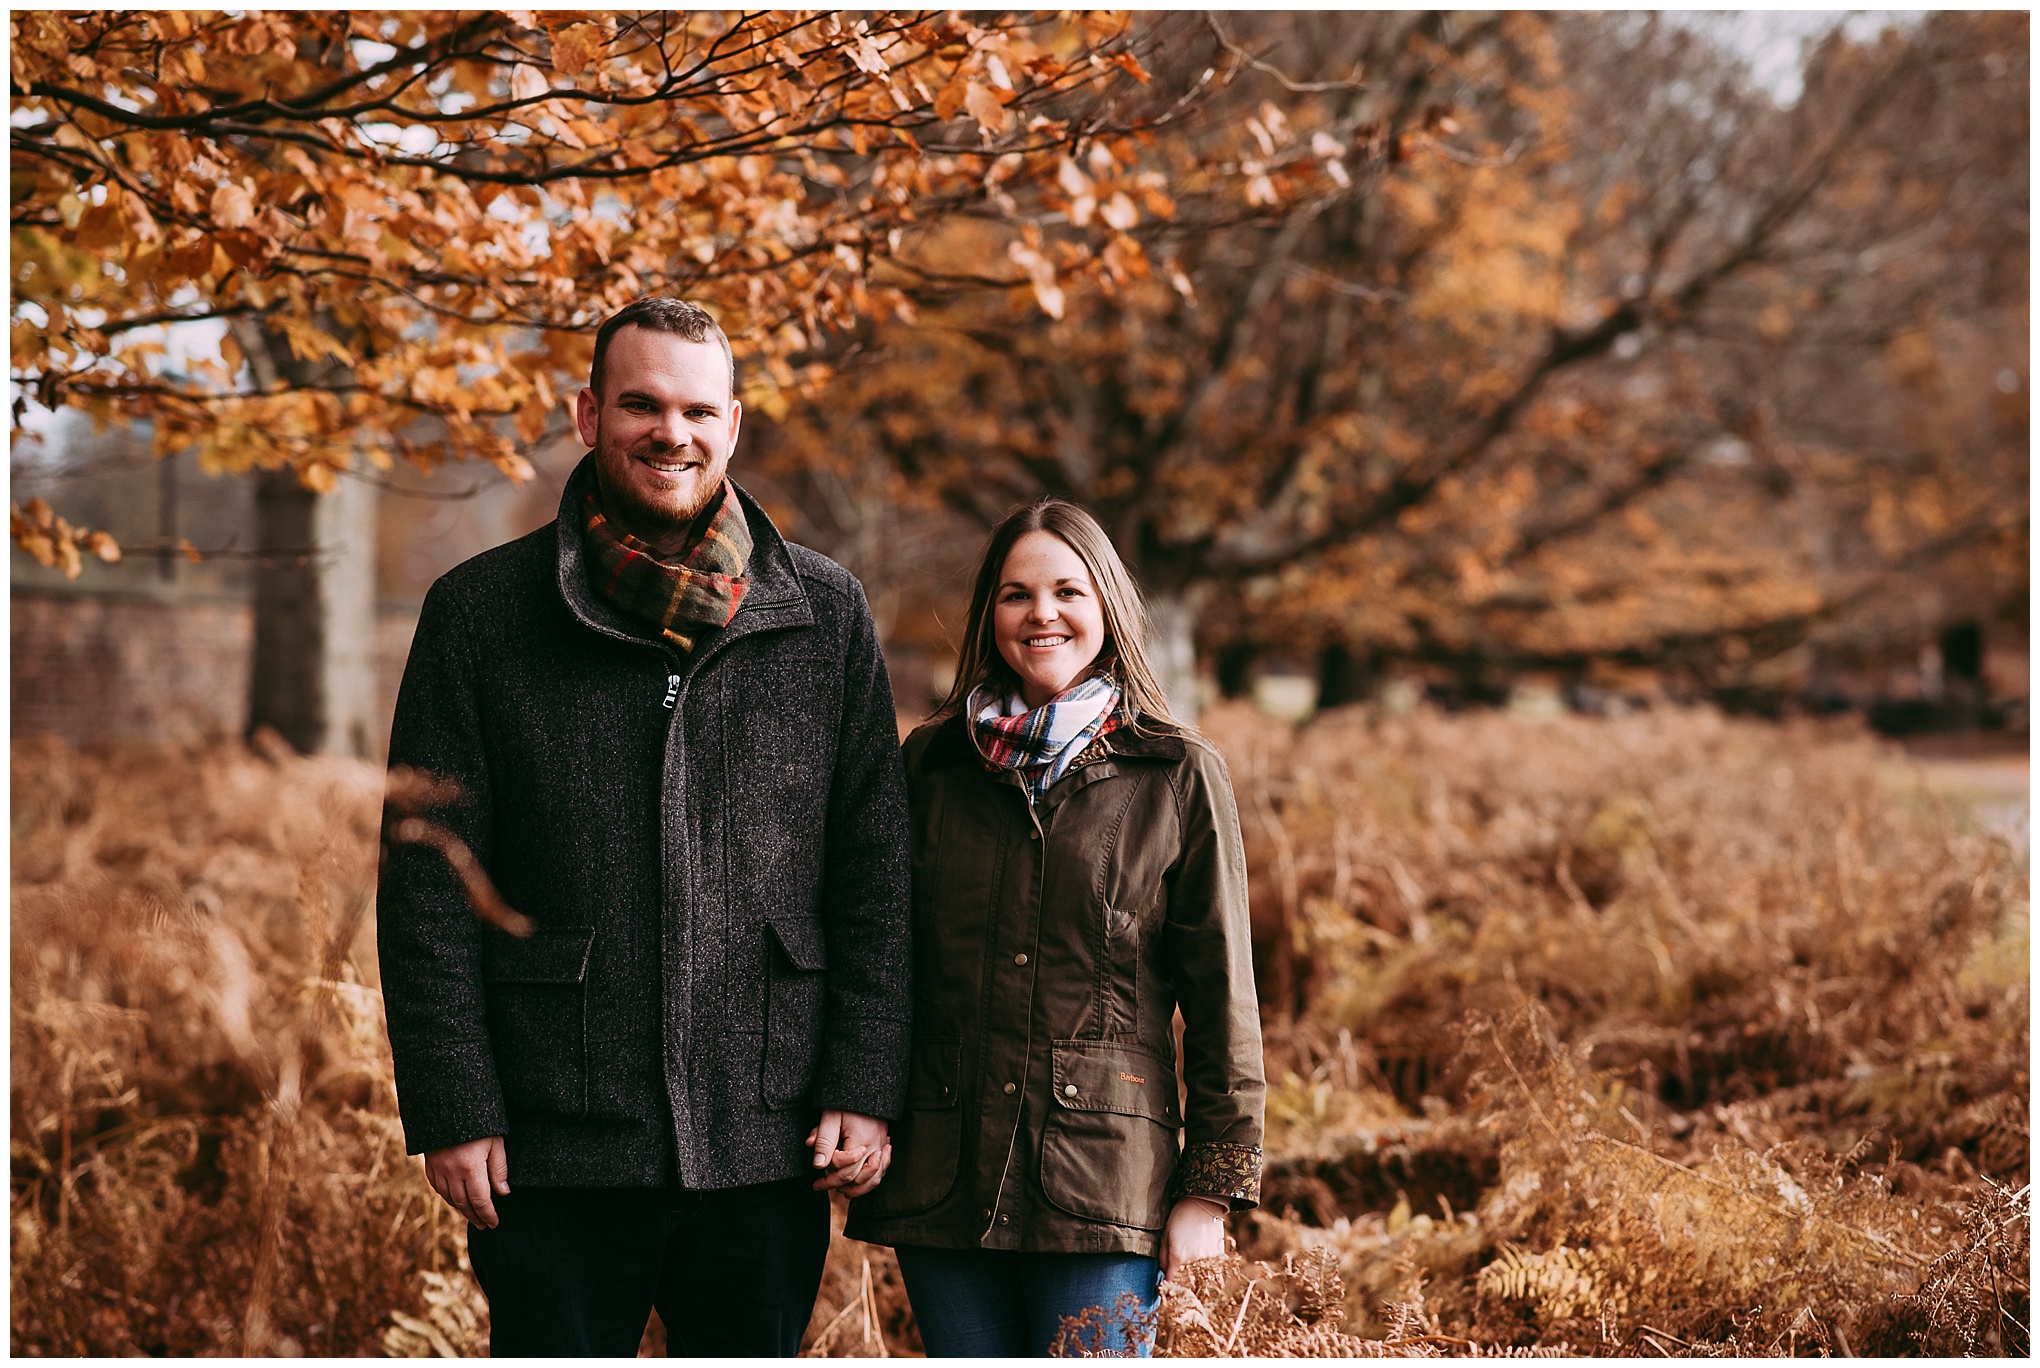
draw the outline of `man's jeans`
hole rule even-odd
[[[829,1199],[802,1176],[780,1182],[704,1192],[636,1189],[520,1189],[493,1199],[500,1221],[494,1229],[468,1228],[470,1262],[491,1307],[491,1356],[634,1356],[654,1305],[666,1329],[669,1354],[789,1357],[796,1354],[819,1290],[830,1237]]]
[[[1064,1319],[1098,1307],[1104,1313],[1077,1331],[1068,1353],[1151,1356],[1159,1271],[1157,1259],[1133,1254],[1043,1253],[901,1246],[895,1251],[925,1349],[930,1357],[1034,1357],[1050,1355]]]

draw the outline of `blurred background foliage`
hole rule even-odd
[[[1222,154],[1191,133],[1150,142],[1173,208],[1134,227],[1153,269],[1094,274],[1040,310],[1040,292],[970,297],[859,330],[831,387],[766,438],[775,461],[811,467],[827,452],[839,481],[880,463],[895,473],[891,497],[937,503],[981,524],[1019,498],[1058,493],[1099,510],[1158,605],[1161,628],[1191,632],[1207,660],[1226,647],[1345,648],[1364,675],[1410,660],[1494,686],[1516,671],[1652,665],[1723,696],[1805,674],[1805,644],[1911,644],[1958,616],[2023,621],[2027,549],[2025,18],[1941,13],[1856,43],[1836,32],[1808,56],[1799,99],[1781,109],[1737,53],[1664,16],[1481,17],[1382,13],[1167,18],[1154,76],[1189,89],[1213,63],[1226,72],[1205,127],[1255,138],[1232,152],[1264,181],[1247,213],[1190,168]],[[1112,161],[1068,163],[1056,181],[1070,231],[1127,181]],[[944,279],[997,255],[975,219],[927,248]],[[1088,261],[1060,223],[1041,227],[1043,254]],[[1354,697],[1369,679],[1329,682]]]
[[[1703,695],[1736,707],[1884,705],[1903,726],[2023,720],[2027,525],[2027,17],[2006,11],[1856,19],[1394,12],[962,19],[923,14],[648,17],[333,13],[284,16],[19,15],[14,21],[14,522],[17,584],[55,593],[97,552],[86,587],[183,578],[253,595],[255,656],[370,655],[371,614],[326,609],[350,573],[399,615],[451,563],[546,519],[576,448],[565,416],[599,318],[641,290],[699,295],[731,326],[753,415],[739,467],[794,535],[844,560],[879,604],[909,713],[946,670],[951,602],[977,530],[1019,498],[1076,497],[1104,518],[1151,598],[1157,659],[1183,712],[1270,674],[1306,677],[1326,705],[1414,686],[1457,701],[1504,701],[1524,681],[1574,702]],[[273,725],[301,748],[380,746],[372,688],[354,729],[310,726],[260,689],[228,726]],[[380,508],[321,525],[316,492],[354,486]],[[485,457],[509,476],[419,475],[459,456]],[[172,472],[256,470],[251,496]]]

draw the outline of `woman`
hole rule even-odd
[[[1158,1275],[1223,1251],[1223,1214],[1256,1204],[1265,1085],[1250,951],[1246,876],[1236,808],[1223,762],[1199,735],[1173,722],[1143,653],[1139,594],[1101,527],[1076,505],[1050,499],[1017,510],[994,531],[975,581],[957,678],[943,706],[905,744],[913,838],[915,993],[908,1110],[894,1131],[892,1165],[874,1194],[853,1204],[848,1234],[895,1247],[926,1349],[938,1357],[1047,1354],[1062,1318],[1103,1306],[1117,1327],[1086,1346],[1147,1354]],[[1173,1018],[1181,1008],[1184,1093],[1179,1095]]]

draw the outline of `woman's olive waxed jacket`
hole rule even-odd
[[[1095,741],[1035,806],[1012,771],[988,771],[959,716],[920,728],[905,743],[913,848],[913,1037],[906,1111],[894,1127],[894,1159],[885,1181],[853,1205],[848,1234],[884,1244],[1039,1251],[1156,1253],[1169,1206],[1178,1195],[1210,1196],[1243,1210],[1258,1199],[1265,1085],[1250,945],[1246,871],[1236,806],[1223,760],[1201,736],[1160,723],[1118,728]],[[1180,1005],[1184,1024],[1180,1092],[1172,1018]]]

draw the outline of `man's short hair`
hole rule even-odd
[[[603,397],[603,370],[606,353],[613,335],[624,327],[633,326],[677,335],[690,342],[716,342],[724,352],[728,363],[732,398],[736,392],[736,371],[731,343],[712,316],[701,306],[690,301],[663,297],[645,297],[631,303],[607,319],[597,332],[589,386],[600,401]]]

